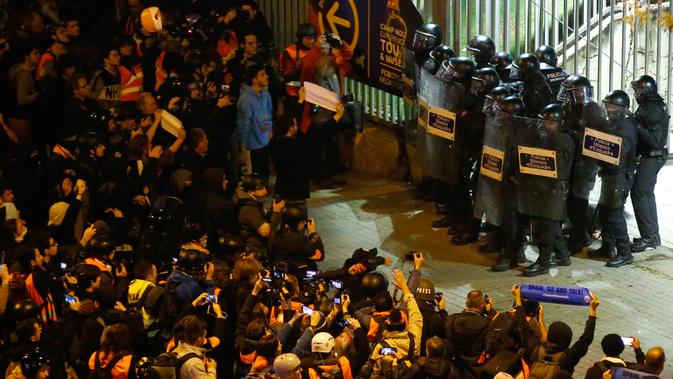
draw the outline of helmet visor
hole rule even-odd
[[[431,34],[420,31],[416,31],[413,38],[412,47],[413,51],[428,51],[432,49],[437,45],[438,41],[437,37]]]
[[[613,104],[603,101],[601,107],[602,114],[606,120],[621,120],[631,115],[629,110],[625,107],[619,105]]]
[[[484,105],[482,109],[483,113],[486,114],[491,114],[495,113],[496,109],[497,103],[496,99],[489,95],[488,94],[485,98]]]
[[[440,74],[440,78],[443,80],[447,81],[456,80],[460,79],[461,75],[460,74],[451,63],[450,61],[444,61],[442,64],[443,69]]]
[[[471,94],[475,96],[479,96],[483,95],[484,92],[486,87],[486,83],[483,79],[475,77],[472,77],[471,82],[470,90]]]
[[[593,87],[585,87],[569,88],[562,86],[561,87],[557,96],[557,100],[564,102],[568,102],[572,104],[587,104],[593,100]]]

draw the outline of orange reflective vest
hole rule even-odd
[[[144,79],[141,65],[138,64],[130,70],[123,66],[119,66],[121,86],[121,96],[120,94],[121,101],[136,101],[142,92]]]
[[[169,75],[166,71],[163,66],[163,62],[166,55],[166,51],[162,51],[158,57],[155,63],[155,91],[157,91],[160,87],[167,79]]]

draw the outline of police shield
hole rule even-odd
[[[405,113],[408,117],[403,122],[405,142],[413,144],[420,140],[417,130],[418,126],[424,127],[418,124],[418,113],[419,109],[418,94],[424,91],[419,87],[420,83],[420,68],[416,65],[414,52],[408,48],[404,50],[404,65],[402,75],[402,79],[400,84],[406,111]]]
[[[507,174],[509,170],[511,160],[513,131],[512,126],[512,118],[508,113],[497,111],[486,113],[486,119],[480,169],[474,208],[474,216],[478,219],[484,217],[486,222],[495,225],[502,225],[504,205],[509,199],[505,199],[505,188],[508,184]]]
[[[573,193],[577,198],[588,199],[589,195],[595,184],[597,174],[601,166],[606,165],[618,166],[621,158],[622,142],[622,138],[618,136],[604,132],[607,128],[607,124],[593,125],[602,129],[585,127],[581,141],[581,149],[578,153],[579,157],[576,166],[574,176]],[[613,196],[621,197],[625,183],[621,178],[611,178],[606,176],[607,183],[602,184],[609,186],[601,191],[606,191],[606,193],[601,192],[601,197],[605,196],[608,202],[613,204],[616,200]],[[608,187],[617,185],[614,189],[618,193],[607,194],[614,191]]]
[[[619,173],[603,173],[599,174],[601,181],[601,191],[598,204],[611,209],[619,209],[624,205],[630,186],[630,181],[629,174],[624,172]]]
[[[560,132],[558,123],[544,120],[519,117],[514,117],[514,145],[517,155],[514,164],[516,164],[517,202],[519,212],[526,215],[560,221],[564,219],[566,214],[566,201],[569,190],[570,171],[572,164],[574,152],[574,143],[569,135]]]
[[[461,85],[451,81],[444,81],[422,70],[421,76],[422,87],[424,91],[418,95],[427,98],[427,118],[423,151],[423,166],[426,175],[447,183],[455,183],[458,178],[458,159],[460,155],[459,147],[456,143],[456,124],[457,116],[465,90]]]

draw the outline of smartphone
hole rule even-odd
[[[65,301],[70,304],[74,304],[76,303],[76,299],[72,296],[66,294],[65,297]]]
[[[333,298],[334,304],[340,305],[341,303],[341,298],[337,296],[336,296]]]
[[[306,273],[306,279],[310,279],[317,275],[317,271],[311,270],[307,270]]]
[[[65,262],[61,262],[60,265],[60,269],[62,270],[66,270],[67,268],[67,263]]]
[[[622,341],[625,346],[632,346],[634,341],[634,338],[630,337],[621,337]]]
[[[331,286],[336,289],[342,289],[343,287],[343,282],[339,280],[331,280],[330,283]]]
[[[314,310],[309,307],[305,306],[302,306],[302,312],[307,315],[311,316],[313,314]]]
[[[172,259],[173,264],[177,264],[178,260],[178,258],[174,257]]]
[[[272,279],[271,278],[266,278],[266,277],[261,279],[265,282],[270,282],[268,283],[272,282]]]
[[[343,328],[347,326],[348,325],[349,325],[348,321],[344,319],[344,320],[339,321],[338,324],[339,326]]]
[[[384,355],[384,356],[388,355],[388,356],[397,354],[396,353],[396,348],[390,347],[381,347],[379,353],[380,355]]]
[[[217,301],[217,296],[215,295],[209,295],[206,297],[206,301],[209,303],[216,303]]]

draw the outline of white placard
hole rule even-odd
[[[340,96],[336,93],[310,82],[304,82],[305,91],[306,91],[305,97],[305,101],[309,103],[314,104],[334,112],[336,112],[337,105],[341,103]]]

